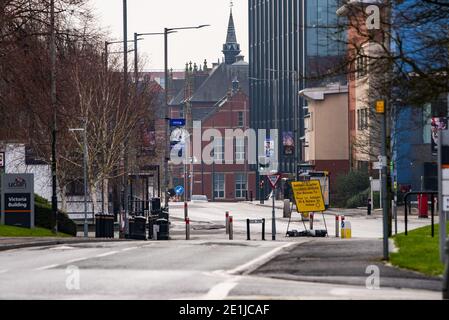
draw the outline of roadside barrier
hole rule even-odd
[[[264,219],[247,219],[247,240],[251,240],[250,233],[250,225],[253,224],[262,224],[262,240],[265,241],[265,224],[266,220]]]

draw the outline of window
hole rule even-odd
[[[244,125],[244,113],[242,112],[238,112],[238,125],[239,127],[243,127]]]
[[[235,197],[238,198],[246,198],[247,194],[247,179],[245,174],[243,173],[238,173],[236,174],[235,175]]]
[[[236,138],[235,143],[236,141],[236,147],[235,158],[236,162],[240,162],[241,163],[245,161],[245,138]]]
[[[369,112],[368,108],[364,108],[362,109],[358,109],[357,112],[357,126],[358,130],[363,130],[368,129],[368,120]]]
[[[423,143],[426,144],[431,144],[431,134],[432,130],[431,123],[431,105],[429,104],[425,104],[422,110],[423,116]]]
[[[83,181],[79,180],[73,180],[69,182],[66,188],[66,195],[69,196],[80,196],[84,195],[84,185]]]
[[[361,55],[357,57],[356,71],[357,77],[358,78],[360,78],[366,76],[368,72],[368,57],[366,56]]]
[[[214,145],[213,150],[214,160],[217,161],[223,161],[224,159],[224,152],[223,139],[221,138],[217,138],[215,139],[214,140]]]
[[[214,176],[214,198],[216,198],[220,199],[225,198],[225,177],[223,173],[215,173]]]

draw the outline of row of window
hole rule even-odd
[[[216,138],[214,141],[214,145],[212,153],[215,161],[223,161],[225,160],[224,155],[224,138]],[[235,160],[238,161],[244,161],[245,159],[245,138],[236,138],[235,141]]]
[[[244,127],[244,123],[245,121],[244,116],[244,112],[242,111],[238,111],[237,114],[237,126],[240,127]],[[179,113],[179,117],[184,119],[185,115],[183,108],[181,108]]]
[[[226,190],[225,175],[224,173],[214,173],[214,182],[213,191],[215,199],[223,199],[226,197],[225,190]],[[235,198],[246,198],[247,192],[247,178],[246,174],[242,173],[235,173]]]
[[[358,109],[357,112],[357,129],[359,130],[363,130],[368,129],[369,121],[369,108],[365,108],[363,109]]]

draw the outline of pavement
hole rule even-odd
[[[127,241],[120,239],[105,239],[95,238],[92,233],[89,238],[77,237],[69,238],[71,237],[65,237],[61,238],[57,237],[17,237],[13,238],[9,237],[0,237],[0,251],[11,250],[15,249],[24,248],[65,244],[84,243],[93,242],[116,241]]]
[[[383,251],[382,240],[372,239],[354,239],[350,240],[334,239],[326,239],[322,240],[312,239],[311,240],[286,252],[257,269],[253,274],[266,276],[279,279],[350,285],[362,287],[366,286],[367,278],[374,269],[379,274],[379,288],[387,288],[429,290],[437,292],[442,292],[442,277],[431,277],[415,272],[397,268],[382,262]]]

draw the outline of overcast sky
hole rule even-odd
[[[212,25],[204,29],[183,31],[169,36],[169,67],[176,69],[184,69],[186,61],[190,61],[202,64],[205,58],[210,64],[223,56],[221,50],[226,37],[230,6],[230,0],[164,0],[160,1],[150,0],[128,0],[128,38],[133,39],[133,33],[162,32],[164,27],[173,27],[194,26],[204,24]],[[121,40],[123,36],[122,26],[122,0],[90,0],[95,14],[102,29],[109,33],[111,40]],[[163,55],[163,36],[150,36],[139,42],[139,51],[144,57],[146,62],[145,69],[163,69],[164,64]],[[248,12],[246,0],[234,0],[233,13],[238,42],[240,43],[243,54],[248,61]],[[120,51],[121,47],[111,48],[111,51]],[[130,53],[130,59],[134,56]]]

